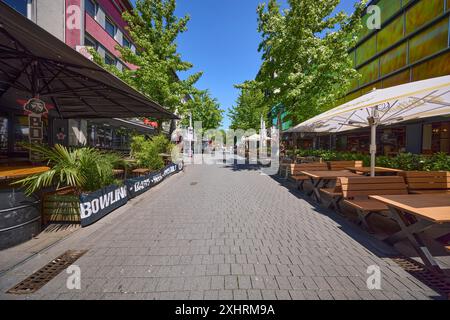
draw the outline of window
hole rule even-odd
[[[32,1],[30,0],[2,0],[7,4],[13,8],[24,16],[28,18],[31,18],[31,7]]]
[[[115,25],[107,18],[105,21],[105,29],[111,37],[115,38],[117,29]]]
[[[131,43],[124,35],[123,40],[123,46],[126,47],[131,48]]]
[[[98,9],[96,2],[95,2],[92,0],[85,0],[85,9],[87,14],[94,18],[96,17],[97,11],[97,7]]]
[[[112,56],[110,54],[106,53],[105,56],[105,64],[110,65],[116,65],[116,59]]]
[[[8,150],[8,117],[7,119],[6,115],[0,115],[0,155],[2,155],[7,154]]]
[[[89,36],[86,35],[85,38],[85,42],[84,40],[85,46],[91,47],[97,49],[98,46],[96,41]]]

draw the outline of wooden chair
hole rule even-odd
[[[297,188],[300,190],[304,189],[303,188],[304,182],[309,180],[309,177],[306,176],[301,174],[301,171],[328,171],[328,167],[326,163],[323,163],[317,162],[315,163],[311,163],[293,164],[291,165],[289,170],[290,178],[296,182],[297,184]]]
[[[329,170],[334,171],[338,171],[345,170],[345,168],[350,167],[362,167],[363,165],[363,161],[362,161],[356,160],[358,161],[331,161],[327,162],[329,167]]]
[[[347,205],[355,209],[358,215],[358,223],[362,225],[369,230],[371,230],[367,220],[371,214],[388,211],[388,207],[382,203],[372,199],[369,199],[369,195],[401,195],[408,194],[408,189],[403,177],[399,176],[379,176],[375,177],[342,177],[338,179],[342,189],[343,202]]]
[[[399,173],[399,175],[403,176],[408,186],[409,192],[417,194],[440,193],[450,193],[450,172],[444,171],[435,171],[431,172],[419,171],[404,171]]]

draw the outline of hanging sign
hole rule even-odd
[[[33,145],[38,144],[42,144],[43,138],[43,128],[42,115],[47,114],[48,112],[45,102],[37,98],[32,98],[26,102],[23,108],[26,113],[28,113],[29,133],[29,142]],[[39,162],[40,160],[39,155],[30,150],[29,158],[31,162]]]

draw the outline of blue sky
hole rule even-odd
[[[176,15],[181,16],[189,14],[191,19],[188,25],[188,31],[178,37],[178,50],[184,59],[194,64],[194,72],[203,70],[204,74],[197,85],[199,89],[209,89],[212,95],[218,99],[223,110],[227,110],[233,106],[240,92],[232,85],[241,83],[247,80],[253,79],[258,71],[261,61],[260,54],[257,50],[260,41],[260,37],[257,31],[257,22],[256,7],[264,0],[178,0]],[[354,0],[342,0],[338,9],[352,12]],[[227,129],[230,123],[226,111],[222,126]],[[186,75],[181,74],[183,79]]]

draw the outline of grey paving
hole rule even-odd
[[[271,177],[262,175],[253,167],[187,166],[185,172],[172,177],[157,187],[113,213],[95,225],[78,231],[71,236],[0,277],[0,299],[247,299],[322,299],[326,300],[371,299],[428,299],[439,298],[439,294],[398,267],[388,256],[392,251],[374,240],[364,232],[309,202]],[[89,249],[88,253],[76,262],[81,269],[82,290],[69,290],[66,286],[68,274],[63,272],[36,293],[28,296],[13,296],[4,293],[13,285],[68,249]],[[369,290],[366,285],[367,269],[371,265],[378,265],[382,271],[381,290]]]

